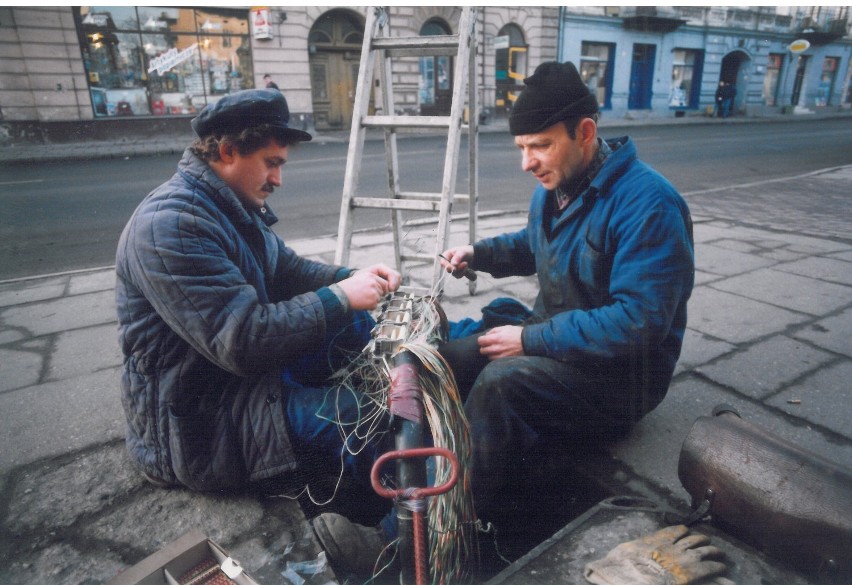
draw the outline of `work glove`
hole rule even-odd
[[[603,558],[587,564],[584,571],[585,580],[596,585],[736,585],[720,575],[727,571],[727,566],[719,560],[725,555],[719,548],[711,545],[708,537],[698,534],[691,534],[687,526],[679,525],[666,528],[641,538],[618,545]]]

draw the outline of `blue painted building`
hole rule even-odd
[[[558,60],[575,62],[592,91],[597,94],[604,116],[635,118],[707,115],[713,112],[716,92],[722,82],[736,89],[732,110],[734,115],[765,115],[775,113],[798,113],[852,107],[852,92],[849,87],[852,38],[849,34],[848,7],[565,7],[560,10]]]

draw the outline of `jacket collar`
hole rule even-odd
[[[186,177],[192,184],[201,189],[236,223],[245,224],[253,224],[257,219],[269,227],[279,220],[268,204],[259,209],[248,208],[241,202],[236,194],[214,171],[205,161],[193,153],[191,149],[187,147],[178,165],[178,171]]]
[[[561,212],[552,226],[546,212],[543,217],[545,233],[549,239],[560,229],[580,214],[591,208],[597,198],[603,199],[609,195],[609,185],[620,177],[629,165],[636,157],[636,149],[634,144],[628,136],[606,141],[611,151],[605,159],[588,186]],[[546,199],[545,205],[551,205],[556,206],[555,195]]]
[[[603,164],[589,186],[588,191],[599,197],[606,197],[609,190],[607,186],[622,175],[628,165],[632,163],[637,157],[637,151],[634,142],[627,136],[617,138],[608,140],[606,142],[612,151]]]

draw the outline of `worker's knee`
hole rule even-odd
[[[468,402],[476,405],[480,408],[500,408],[512,403],[525,395],[528,381],[528,366],[524,357],[509,357],[489,362],[479,374],[471,390]]]

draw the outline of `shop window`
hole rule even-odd
[[[852,60],[850,60],[847,68],[847,72],[845,85],[846,89],[846,95],[844,100],[843,100],[845,104],[852,104]]]
[[[222,95],[253,87],[252,59],[248,31],[248,15],[246,10],[143,7],[74,7],[75,14],[95,117],[193,114]]]
[[[420,115],[448,115],[451,109],[452,93],[452,73],[453,67],[452,58],[445,56],[424,56],[419,58],[419,71],[420,75],[419,90]],[[421,36],[448,35],[452,33],[446,23],[436,19],[432,19],[424,24],[419,31]]]
[[[694,109],[698,107],[699,97],[699,84],[701,77],[703,61],[703,51],[690,49],[673,49],[672,76],[670,91],[669,106],[673,108],[686,109]]]
[[[816,106],[826,106],[831,105],[831,96],[833,92],[837,72],[840,59],[837,57],[825,57],[823,63],[818,91],[818,95],[816,99]]]
[[[776,53],[770,53],[768,57],[767,65],[763,83],[763,97],[767,106],[777,106],[777,98],[780,76],[783,63],[784,55]]]
[[[615,45],[607,43],[581,42],[580,75],[592,94],[596,96],[599,108],[606,109],[611,108],[612,78],[613,62],[615,51]]]
[[[419,70],[420,74],[419,95],[419,103],[422,105],[430,105],[434,104],[435,98],[435,91],[434,58],[429,57],[427,58],[420,58],[420,63]]]

